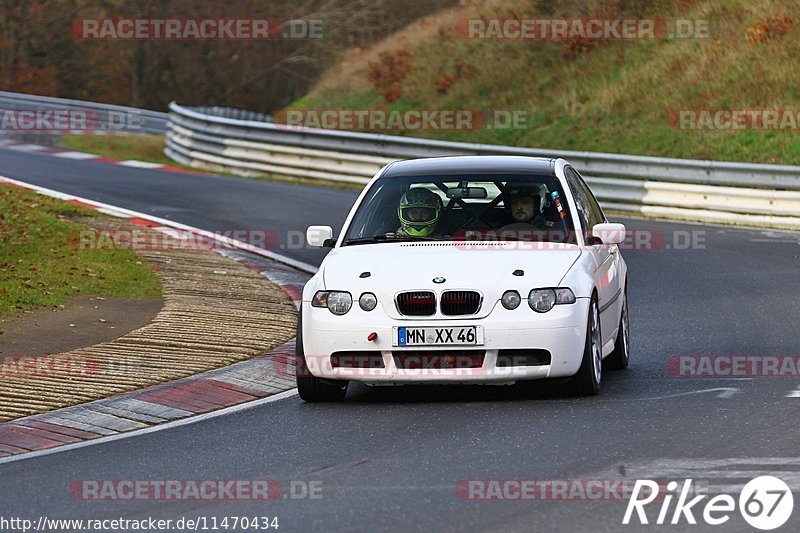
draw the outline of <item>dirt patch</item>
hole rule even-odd
[[[121,298],[105,298],[94,296],[78,296],[70,299],[62,309],[40,309],[0,322],[0,355],[5,356],[34,355],[46,355],[64,352],[113,340],[150,323],[163,306],[162,300],[152,301],[133,300]]]

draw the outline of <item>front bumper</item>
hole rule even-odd
[[[364,382],[370,384],[443,383],[510,383],[521,380],[539,379],[573,376],[580,367],[585,344],[589,299],[580,297],[575,304],[559,305],[548,313],[538,314],[528,308],[509,311],[498,304],[486,318],[479,319],[397,320],[389,318],[378,308],[368,314],[356,306],[345,316],[334,316],[325,308],[313,308],[309,302],[302,302],[303,324],[303,349],[310,373],[316,377]],[[482,326],[484,330],[484,346],[434,347],[393,347],[393,328],[397,326],[428,327]],[[442,368],[421,367],[409,368],[397,364],[397,357],[422,355],[447,354],[451,352],[483,354],[482,361],[472,367]],[[530,366],[498,366],[498,354],[505,354],[509,350],[536,350],[550,352],[549,364],[538,364]],[[354,368],[333,366],[330,355],[343,352],[350,354],[370,354],[382,362],[382,367]],[[373,333],[378,335],[372,342],[367,338]]]

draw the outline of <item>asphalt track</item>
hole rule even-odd
[[[670,355],[800,356],[799,299],[800,236],[795,234],[627,219],[628,228],[652,232],[651,249],[627,250],[633,362],[627,371],[605,373],[602,395],[591,399],[567,396],[556,383],[506,387],[456,387],[352,388],[345,403],[329,405],[304,404],[296,396],[178,428],[0,465],[0,516],[38,518],[156,518],[256,516],[279,517],[280,531],[484,531],[596,531],[655,530],[656,526],[621,526],[627,500],[619,501],[479,501],[463,499],[456,488],[462,480],[568,480],[646,478],[667,481],[691,478],[712,486],[735,487],[758,475],[774,474],[790,484],[800,507],[800,453],[797,421],[800,377],[765,377],[749,379],[675,377],[666,370]],[[355,192],[252,180],[158,172],[0,149],[0,175],[213,230],[270,228],[285,237],[315,222],[340,226],[354,198]],[[280,499],[271,502],[81,501],[69,493],[71,483],[84,480],[211,480],[273,479],[288,487],[292,481],[321,484],[321,499]],[[754,531],[736,511],[724,526],[690,526],[684,521],[668,530]],[[319,250],[291,249],[284,244],[283,254],[315,264],[322,260]],[[800,530],[799,509],[782,530]],[[695,246],[682,250],[686,235],[695,237]],[[654,521],[660,504],[654,504],[647,515]],[[702,509],[694,515],[702,523]]]

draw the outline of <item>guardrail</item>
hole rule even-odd
[[[80,111],[85,113],[88,119],[86,127],[74,130],[76,132],[103,132],[161,134],[166,133],[168,117],[167,113],[122,106],[59,98],[0,91],[0,110],[25,111]],[[40,128],[32,128],[32,133],[46,133],[47,131]],[[14,129],[13,133],[26,133],[25,129]],[[53,131],[63,133],[62,129]]]
[[[543,157],[562,157],[570,161],[587,179],[604,207],[619,211],[682,220],[800,230],[800,167],[663,158],[589,152],[563,151],[453,142],[354,132],[291,127],[265,122],[265,116],[226,108],[188,108],[172,102],[170,108],[165,154],[183,165],[246,176],[268,175],[364,184],[385,164],[400,159],[449,155],[509,155]]]

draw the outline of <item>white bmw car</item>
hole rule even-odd
[[[393,163],[381,170],[362,191],[337,238],[328,226],[310,226],[306,234],[309,245],[333,248],[304,288],[297,333],[297,385],[301,398],[307,401],[332,401],[344,399],[350,380],[368,384],[451,383],[507,384],[526,379],[569,378],[578,394],[590,395],[599,393],[604,359],[607,367],[624,369],[629,363],[629,337],[626,282],[627,268],[618,246],[625,238],[625,226],[608,222],[594,195],[578,172],[566,160],[502,156],[463,156],[411,160]]]

